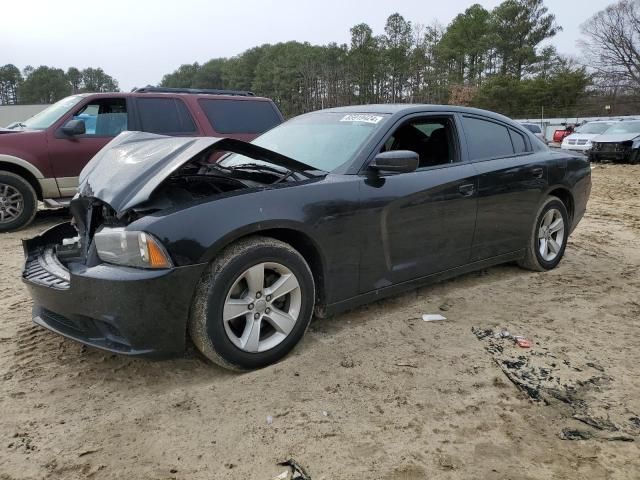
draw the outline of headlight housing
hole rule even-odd
[[[119,265],[151,269],[171,268],[173,264],[167,252],[157,239],[148,233],[136,231],[128,231],[123,228],[104,228],[95,234],[94,239],[99,258],[105,262]]]

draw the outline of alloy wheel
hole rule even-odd
[[[546,212],[541,222],[538,232],[538,248],[541,258],[548,262],[554,261],[561,251],[565,238],[565,226],[563,217],[561,213],[558,209],[552,208]]]
[[[22,213],[24,209],[24,199],[22,194],[14,187],[10,185],[0,183],[0,223],[7,223],[12,222],[18,218]]]
[[[275,347],[285,340],[294,327],[299,317],[302,301],[300,284],[294,273],[282,264],[271,262],[264,262],[251,267],[237,277],[227,294],[223,310],[223,321],[226,334],[236,347],[250,353],[264,352]]]

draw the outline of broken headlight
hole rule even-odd
[[[104,228],[95,234],[94,239],[99,258],[106,262],[119,265],[143,268],[168,268],[172,267],[171,259],[160,242],[148,233],[135,231],[128,231],[123,228]]]

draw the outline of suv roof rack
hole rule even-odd
[[[181,88],[165,87],[159,87],[147,86],[145,87],[135,88],[131,91],[134,93],[178,93],[201,94],[223,95],[246,96],[255,96],[254,92],[248,91],[235,90],[213,89]]]

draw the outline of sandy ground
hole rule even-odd
[[[124,478],[139,479],[270,479],[286,470],[276,464],[291,457],[307,469],[312,479],[640,479],[640,370],[638,366],[640,297],[640,166],[598,166],[593,170],[594,187],[588,213],[570,240],[562,266],[549,273],[532,273],[507,264],[376,303],[334,318],[315,321],[300,346],[285,361],[264,370],[240,375],[229,373],[206,363],[195,353],[174,361],[154,362],[127,359],[80,346],[31,324],[31,303],[19,278],[22,259],[20,240],[63,218],[61,213],[42,212],[29,230],[0,236],[0,479]],[[510,340],[492,336],[503,328],[534,340],[533,350],[520,349]],[[446,322],[425,323],[420,314],[441,312],[449,318]]]

